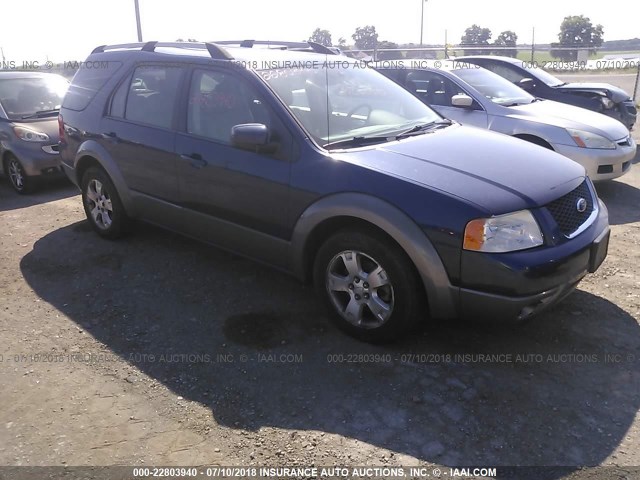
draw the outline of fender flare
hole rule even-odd
[[[126,183],[113,157],[109,154],[107,150],[94,140],[87,140],[81,144],[74,159],[74,168],[77,172],[80,160],[84,157],[91,157],[96,160],[109,176],[113,182],[119,196],[126,211],[128,216],[134,216],[135,209],[133,201]],[[78,185],[81,185],[82,178],[78,178]]]
[[[458,289],[452,286],[444,266],[433,244],[413,220],[398,208],[376,197],[359,193],[341,193],[322,198],[307,208],[299,218],[294,228],[291,244],[291,263],[294,274],[300,278],[305,278],[305,251],[308,239],[315,228],[326,220],[338,217],[353,217],[374,224],[385,232],[398,243],[414,264],[421,278],[428,297],[430,313],[433,318],[448,318],[455,317],[457,313],[456,302]]]

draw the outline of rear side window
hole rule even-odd
[[[62,106],[72,110],[80,111],[85,109],[97,93],[106,83],[121,67],[123,63],[116,61],[93,61],[84,63],[75,75],[64,99]]]
[[[176,99],[179,93],[179,85],[183,69],[171,66],[140,66],[134,72],[129,83],[124,116],[128,120],[138,123],[171,129]],[[118,90],[116,97],[122,93]]]

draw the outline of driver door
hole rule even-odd
[[[461,94],[469,95],[466,91],[444,75],[434,72],[422,70],[414,70],[407,75],[406,82],[406,88],[428,105],[438,112],[442,116],[456,121],[464,125],[475,126],[481,128],[487,128],[488,124],[488,117],[486,113],[479,104],[474,100],[472,107],[458,107],[452,105],[452,98],[454,95]]]

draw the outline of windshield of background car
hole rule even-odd
[[[453,69],[452,73],[473,87],[492,102],[503,105],[522,104],[530,104],[535,98],[522,89],[500,76],[482,68],[471,68],[469,69]]]
[[[59,110],[69,84],[63,77],[52,75],[48,77],[22,78],[10,78],[0,80],[0,102],[9,119],[16,120],[33,117],[38,113],[54,112]]]
[[[540,80],[549,86],[552,87],[563,85],[565,83],[541,68],[537,67],[530,67],[524,64],[523,67],[526,71],[530,73],[536,78]]]
[[[362,64],[345,60],[335,61],[327,60],[314,62],[314,68],[287,68],[262,70],[258,72],[287,106],[291,112],[314,140],[320,145],[357,137],[387,136],[391,137],[415,126],[443,120],[439,115],[393,81]]]

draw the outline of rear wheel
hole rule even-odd
[[[88,220],[94,230],[103,237],[113,239],[120,237],[125,233],[129,220],[116,189],[113,183],[107,174],[101,168],[95,167],[91,167],[84,173],[82,181],[82,196],[84,209]]]
[[[411,261],[397,245],[373,232],[353,230],[344,230],[329,238],[318,251],[314,265],[314,281],[317,292],[329,309],[333,323],[347,333],[362,340],[377,343],[393,341],[418,324],[427,314],[425,297],[421,281]]]
[[[12,187],[18,194],[27,194],[33,192],[37,185],[37,179],[31,176],[28,176],[19,160],[14,155],[9,155],[5,161],[4,169]]]

